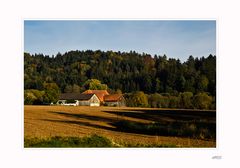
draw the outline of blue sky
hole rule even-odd
[[[154,56],[154,54],[161,55],[166,54],[168,58],[178,58],[184,62],[191,55],[198,57],[207,56],[210,54],[216,54],[216,22],[213,20],[197,20],[193,21],[189,20],[141,20],[112,20],[60,20],[24,20],[24,51],[32,54],[37,53],[42,53],[46,55],[55,55],[59,52],[64,53],[71,50],[86,50],[88,49],[95,50],[99,49],[105,51],[109,50],[118,51],[127,51],[134,50],[139,53],[145,52]]]

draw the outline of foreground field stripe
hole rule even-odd
[[[86,107],[82,106],[78,107],[54,106],[24,106],[24,135],[26,139],[33,138],[48,138],[56,136],[65,137],[80,137],[78,138],[89,136],[94,134],[105,137],[115,143],[124,145],[131,147],[135,145],[142,144],[152,146],[150,145],[160,146],[166,144],[171,144],[176,147],[216,147],[216,139],[205,139],[205,137],[199,138],[194,138],[171,136],[153,135],[148,132],[135,131],[139,129],[134,127],[141,123],[149,127],[143,126],[144,130],[154,130],[155,126],[154,123],[174,123],[194,121],[201,126],[211,126],[214,134],[214,125],[216,128],[216,113],[213,111],[191,111],[163,109],[136,108],[95,107]],[[130,125],[124,125],[125,130],[115,124],[121,121],[126,121],[130,123]],[[196,129],[194,125],[185,125],[189,127],[190,131]],[[134,128],[132,132],[131,132],[125,128]],[[137,125],[132,125],[132,123],[137,123]]]

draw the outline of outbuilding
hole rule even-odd
[[[126,106],[126,103],[124,98],[122,94],[110,94],[112,95],[108,95],[104,96],[104,101],[105,105],[110,106],[116,106],[118,107],[122,106]]]
[[[61,94],[59,99],[57,103],[58,105],[62,105],[77,106],[100,106],[100,101],[98,97],[94,94],[89,94],[73,93],[64,93],[62,94]]]

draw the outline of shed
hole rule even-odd
[[[57,103],[57,104],[61,105],[65,105],[80,106],[100,106],[100,101],[98,97],[94,94],[89,94],[73,93],[65,93],[61,94],[59,99]]]
[[[104,96],[104,103],[108,106],[126,106],[126,103],[124,98],[122,94],[111,94],[113,95],[108,95]]]

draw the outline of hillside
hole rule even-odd
[[[28,53],[24,53],[24,89],[32,89],[43,90],[43,82],[56,83],[62,92],[69,86],[74,86],[81,87],[86,80],[94,78],[99,80],[113,90],[120,90],[124,93],[136,91],[142,91],[147,94],[154,93],[168,93],[175,94],[181,92],[191,92],[195,94],[199,92],[208,92],[210,95],[215,97],[216,93],[216,56],[209,55],[208,57],[196,58],[190,56],[187,61],[182,63],[179,59],[168,58],[165,56],[152,56],[144,53],[140,54],[133,51],[129,52],[97,51],[88,50],[84,51],[71,51],[51,57],[40,54],[32,55]]]

